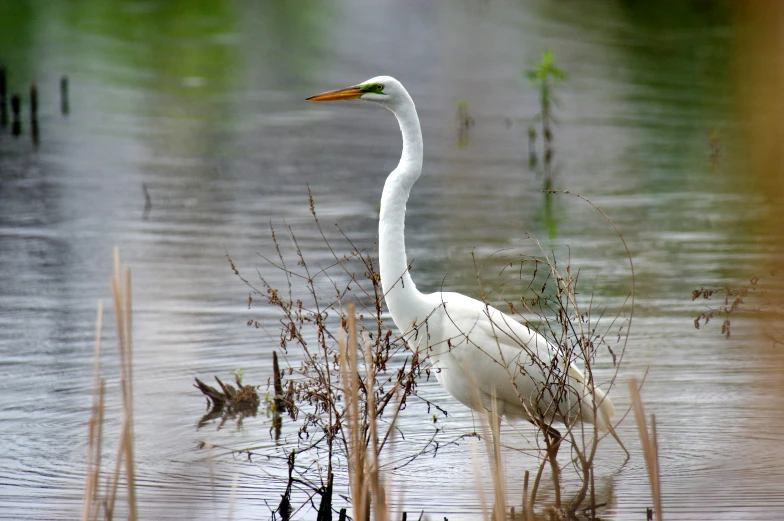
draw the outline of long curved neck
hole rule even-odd
[[[381,200],[379,228],[379,255],[381,280],[387,306],[398,328],[404,333],[410,329],[412,324],[421,312],[423,296],[416,288],[409,273],[405,247],[404,226],[406,205],[412,186],[421,174],[423,153],[422,134],[415,106],[410,97],[406,97],[403,101],[390,108],[397,118],[402,133],[403,147],[401,158],[397,168],[390,173],[385,182]]]

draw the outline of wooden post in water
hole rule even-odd
[[[347,516],[347,512],[346,508],[341,508],[340,512],[339,513],[339,521],[346,521]]]
[[[7,83],[6,68],[0,68],[0,127],[4,127],[8,124],[7,103]]]
[[[36,84],[34,81],[30,87],[30,113],[31,133],[33,144],[37,147],[39,143],[39,129],[37,117],[38,105],[38,93]]]
[[[322,490],[322,495],[317,516],[317,521],[332,521],[332,500],[333,478],[330,474],[327,485]]]
[[[293,450],[289,453],[288,462],[288,481],[287,486],[280,503],[276,511],[281,517],[282,521],[289,521],[292,513],[290,500],[293,481],[292,475],[295,461],[295,453]]]
[[[61,110],[61,114],[65,115],[69,115],[69,94],[68,79],[67,75],[63,75],[60,80],[60,94]]]
[[[18,95],[14,95],[11,99],[12,117],[12,134],[16,137],[20,135],[22,130],[21,125],[20,115],[21,109],[21,100]]]
[[[526,470],[524,476],[523,494],[522,503],[522,517],[524,521],[535,521],[533,513],[533,506],[529,499],[529,472],[530,471]]]

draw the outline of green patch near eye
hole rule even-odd
[[[366,84],[358,85],[358,88],[364,92],[383,94],[384,85],[380,83],[372,83],[370,84]]]

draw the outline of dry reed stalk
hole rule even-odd
[[[364,332],[363,337],[366,377],[364,381],[366,424],[360,424],[359,397],[359,377],[357,361],[357,331],[355,309],[350,303],[347,307],[347,331],[340,330],[338,337],[341,382],[345,398],[345,411],[348,434],[349,480],[353,513],[352,518],[356,520],[370,520],[371,503],[373,507],[374,518],[378,521],[388,521],[390,517],[385,488],[380,478],[379,463],[379,439],[376,418],[375,386],[376,370],[372,353],[373,345],[368,332]],[[394,418],[384,439],[386,440],[394,426]],[[366,436],[369,431],[369,438],[366,444]]]
[[[533,503],[529,501],[528,492],[529,479],[530,475],[528,470],[526,470],[524,475],[523,498],[522,511],[523,509],[523,517],[524,521],[535,521],[534,513],[533,508]]]
[[[123,408],[120,438],[117,458],[111,480],[107,484],[107,488],[105,504],[106,518],[112,520],[120,474],[120,470],[124,465],[128,498],[128,519],[132,521],[137,520],[135,489],[134,463],[132,436],[132,420],[133,412],[132,408],[131,327],[131,294],[130,289],[131,283],[130,270],[121,266],[119,254],[119,250],[115,247],[114,254],[114,275],[111,281],[111,285],[117,325],[118,345],[121,367],[121,389]]]
[[[470,439],[470,447],[474,473],[477,484],[477,491],[479,496],[481,509],[483,518],[484,521],[489,521],[486,508],[486,499],[484,489],[482,482],[478,463],[479,459],[477,454],[476,443],[475,439]]]
[[[111,479],[107,481],[104,504],[105,514],[106,519],[110,521],[113,519],[114,509],[119,481],[120,471],[122,467],[126,434],[125,430],[121,429],[118,447],[118,452],[113,473]]]
[[[348,331],[340,331],[338,339],[341,377],[344,395],[346,402],[345,411],[349,434],[349,480],[353,513],[352,519],[361,520],[365,518],[366,507],[365,503],[366,483],[364,472],[364,445],[361,441],[359,422],[357,371],[356,319],[353,305],[348,304],[347,325]]]
[[[102,329],[103,311],[103,303],[99,302],[97,311],[95,339],[93,393],[93,404],[90,419],[88,423],[88,435],[87,468],[84,499],[83,503],[82,520],[87,521],[97,518],[99,508],[98,497],[98,488],[101,459],[104,394],[105,390],[104,382],[100,377],[100,342]]]
[[[492,405],[492,409],[489,413],[485,412],[494,442],[492,444],[491,467],[493,471],[494,498],[493,515],[494,521],[505,521],[506,497],[507,497],[506,488],[505,472],[503,466],[500,449],[500,423],[501,419],[498,415],[496,398],[493,393]]]
[[[103,321],[103,303],[99,302],[96,324],[93,395],[93,406],[89,425],[86,484],[82,516],[82,521],[97,520],[101,506],[103,506],[105,520],[111,521],[113,517],[121,469],[124,465],[128,498],[128,520],[133,521],[137,520],[132,432],[132,378],[131,355],[132,351],[131,318],[132,303],[130,270],[120,265],[119,250],[114,248],[114,275],[110,282],[112,290],[117,325],[118,347],[121,365],[121,388],[123,403],[122,423],[117,456],[113,472],[107,480],[103,498],[99,494],[100,475],[104,416],[105,380],[100,377],[100,343]]]
[[[485,421],[480,422],[487,455],[490,462],[493,484],[493,505],[491,517],[492,521],[506,521],[506,501],[507,495],[505,474],[500,449],[500,416],[498,415],[497,404],[494,392],[491,401],[491,410],[487,411],[482,405],[479,395],[479,388],[475,381],[471,381],[472,397],[475,410],[481,411],[481,415]],[[483,517],[487,521],[486,507],[484,491],[481,482],[475,448],[472,444],[472,457],[474,461],[474,471],[478,486]]]
[[[101,379],[97,393],[97,402],[94,408],[94,416],[90,420],[90,437],[88,441],[88,452],[92,452],[92,456],[88,456],[88,468],[87,483],[85,493],[85,509],[83,512],[83,519],[88,520],[92,520],[97,519],[100,507],[99,494],[99,489],[104,411],[105,381]]]
[[[375,517],[376,521],[388,521],[388,508],[384,488],[379,479],[378,446],[378,438],[376,421],[375,398],[375,366],[372,355],[372,343],[368,332],[364,330],[363,335],[366,370],[366,409],[368,413],[368,419],[371,436],[370,445],[373,458],[372,465],[366,455],[366,471],[369,476],[369,483],[374,505]]]
[[[120,262],[119,248],[114,248],[114,275],[111,281],[117,327],[121,367],[121,385],[123,406],[122,427],[122,442],[120,446],[120,451],[122,456],[118,455],[118,461],[123,458],[126,479],[128,506],[128,521],[136,521],[137,517],[136,504],[132,422],[133,415],[132,398],[132,361],[131,278],[130,269],[123,267]]]
[[[654,506],[655,517],[657,521],[663,521],[661,502],[661,495],[658,459],[658,446],[656,428],[655,415],[651,414],[651,432],[649,436],[645,418],[642,401],[640,396],[637,382],[635,378],[629,379],[629,388],[632,401],[632,406],[640,438],[645,461],[648,472]]]

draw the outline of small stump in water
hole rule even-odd
[[[256,415],[260,401],[256,386],[243,385],[239,376],[235,374],[236,389],[233,385],[224,383],[215,375],[215,379],[219,385],[220,389],[208,385],[195,377],[195,386],[207,397],[209,410],[201,419],[198,424],[199,428],[216,418],[222,418],[219,428],[229,419],[237,419],[239,425],[245,417]]]

